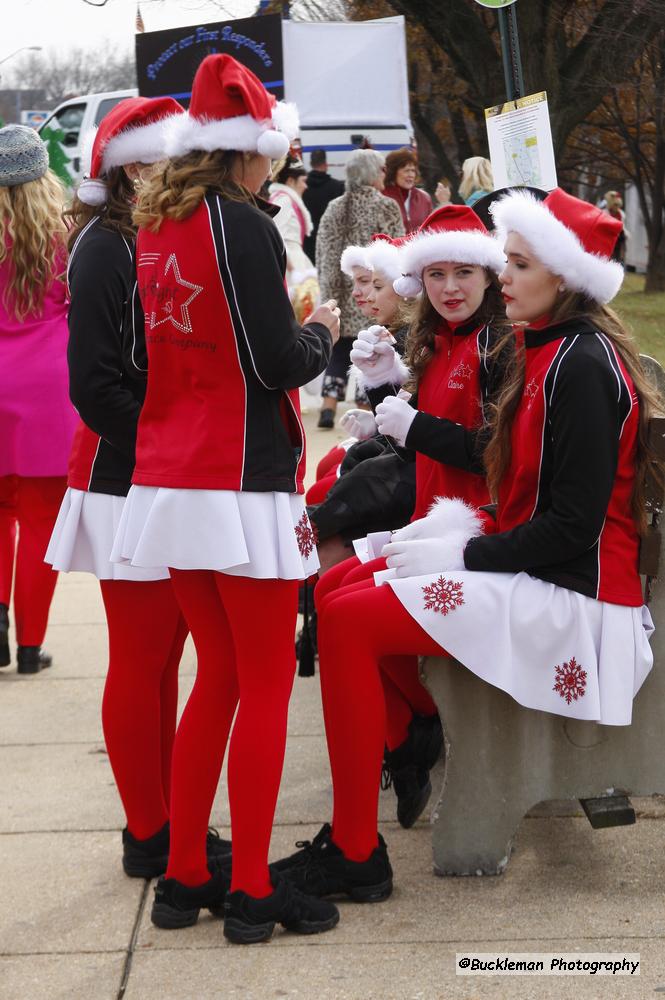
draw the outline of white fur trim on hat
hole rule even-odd
[[[170,122],[184,117],[184,113],[179,113],[147,124],[126,129],[111,137],[102,150],[102,164],[104,172],[114,167],[121,166],[131,163],[153,163],[166,158],[165,137]]]
[[[350,277],[353,277],[353,268],[358,267],[368,270],[372,269],[368,259],[367,247],[363,247],[351,245],[345,248],[341,256],[340,265],[342,272]]]
[[[415,236],[402,246],[400,254],[401,273],[406,276],[421,278],[424,268],[438,262],[450,262],[477,265],[491,269],[497,274],[505,268],[506,259],[500,243],[491,235],[478,232],[451,230],[453,231],[425,232]]]
[[[92,151],[97,131],[97,127],[86,129],[81,144],[81,168],[85,176],[90,173],[92,155]]]
[[[272,111],[272,122],[279,129],[271,128],[269,122],[260,122],[249,114],[223,119],[195,118],[188,114],[176,116],[166,129],[166,152],[169,157],[180,157],[194,150],[213,152],[217,150],[235,150],[243,152],[257,152],[273,158],[281,158],[288,151],[289,141],[298,134],[298,117],[295,105],[281,102]]]
[[[399,251],[397,247],[383,240],[376,240],[369,245],[367,249],[367,255],[370,268],[374,271],[378,271],[391,281],[397,279],[401,273]]]
[[[497,237],[504,245],[509,232],[515,232],[524,238],[540,262],[550,271],[563,279],[568,289],[582,293],[600,304],[605,304],[612,300],[621,287],[624,275],[623,269],[619,263],[586,251],[575,234],[550,212],[544,204],[534,198],[529,192],[514,192],[492,205],[490,209],[497,227]]]
[[[80,201],[89,206],[98,207],[105,204],[107,200],[108,190],[106,182],[100,179],[85,178],[81,182],[76,193]]]
[[[359,388],[363,390],[388,384],[396,386],[401,386],[409,380],[411,374],[409,369],[396,352],[395,354],[393,368],[390,373],[375,377],[368,373],[362,371],[353,364],[349,370],[349,375],[353,375]]]

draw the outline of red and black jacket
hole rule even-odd
[[[117,231],[106,228],[97,216],[80,233],[71,251],[67,275],[70,295],[68,358],[71,399],[81,418],[70,453],[68,486],[80,490],[123,496],[128,492],[134,467],[136,430],[145,391],[146,377],[145,346],[132,328],[128,306],[134,281],[133,246]]]
[[[139,422],[133,483],[178,488],[255,491],[302,492],[305,461],[305,437],[300,417],[298,389],[326,368],[333,344],[328,329],[320,324],[298,325],[284,284],[285,256],[283,241],[270,217],[273,206],[256,207],[209,193],[187,220],[164,220],[157,233],[140,230],[137,239],[137,280],[142,312],[135,322],[144,322],[149,372],[146,398]]]
[[[486,436],[487,406],[498,394],[502,385],[508,354],[512,352],[512,341],[497,358],[495,349],[503,333],[490,326],[471,321],[452,330],[444,321],[436,331],[433,356],[421,377],[417,392],[411,397],[410,404],[418,410],[406,438],[405,447],[416,452],[416,503],[413,520],[425,516],[434,499],[439,496],[460,498],[477,507],[489,503],[489,493],[485,482],[482,455]],[[367,391],[373,407],[394,390],[390,385]]]
[[[631,512],[639,418],[639,407],[633,383],[611,340],[585,319],[525,332],[526,364],[524,390],[512,426],[510,466],[499,488],[496,533],[471,539],[464,552],[465,566],[471,570],[526,573],[601,601],[638,607],[643,601],[638,569],[639,537]]]

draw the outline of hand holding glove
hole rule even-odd
[[[460,532],[455,532],[443,538],[425,538],[403,541],[392,541],[383,547],[382,556],[386,558],[388,567],[395,570],[396,577],[401,578],[426,575],[464,569],[464,551],[468,538]]]
[[[376,423],[379,433],[392,437],[398,445],[403,446],[412,423],[418,411],[405,400],[397,396],[388,396],[376,407]]]
[[[374,416],[370,411],[358,409],[349,409],[343,416],[339,425],[353,437],[360,441],[367,440],[372,437],[377,433],[377,425]]]

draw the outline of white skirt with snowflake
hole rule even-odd
[[[524,707],[609,725],[630,725],[633,700],[653,665],[649,639],[654,627],[647,607],[636,608],[602,602],[523,574],[454,571],[441,574],[386,581],[407,611],[443,649],[482,679],[508,693]]]
[[[64,495],[44,560],[56,570],[62,572],[78,571],[91,573],[101,580],[117,580],[145,582],[170,578],[166,566],[154,567],[136,567],[111,562],[111,552],[125,503],[125,497],[84,491],[69,488]]]
[[[274,492],[241,492],[214,490],[179,489],[133,485],[130,489],[118,528],[112,554],[114,561],[138,567],[153,565],[156,559],[171,568],[187,570],[199,569],[217,571],[232,575],[266,579],[305,579],[319,569],[314,531],[307,515],[303,495]]]

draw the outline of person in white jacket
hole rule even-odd
[[[299,283],[314,272],[314,265],[302,248],[305,237],[311,234],[313,227],[311,216],[302,198],[307,185],[307,172],[301,160],[289,154],[284,163],[274,177],[274,181],[269,187],[270,202],[280,209],[274,220],[283,238],[287,254],[287,281],[290,287]]]

